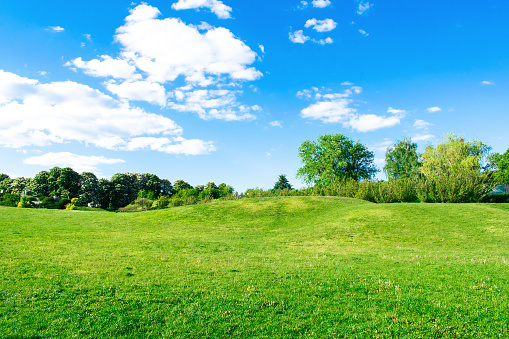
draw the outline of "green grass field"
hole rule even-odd
[[[139,213],[121,213],[0,208],[0,338],[357,338],[464,338],[496,338],[509,336],[509,204],[374,204],[353,199],[318,197],[292,197],[236,200]]]

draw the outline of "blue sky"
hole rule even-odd
[[[509,3],[504,0],[466,1],[385,1],[333,0],[285,1],[184,0],[140,2],[122,1],[21,1],[3,0],[0,8],[0,171],[14,177],[31,177],[54,166],[69,166],[80,172],[89,170],[106,179],[118,172],[149,172],[170,180],[184,179],[193,185],[226,182],[239,191],[255,187],[271,188],[279,174],[285,174],[294,186],[303,187],[295,175],[300,165],[297,148],[305,140],[315,140],[319,135],[338,132],[360,141],[374,152],[377,166],[382,170],[385,149],[405,137],[417,142],[420,150],[451,132],[483,141],[497,152],[505,152],[509,146],[508,128],[509,88]]]

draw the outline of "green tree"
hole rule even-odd
[[[141,186],[139,180],[138,181],[139,175],[138,173],[117,173],[111,178],[111,182],[114,187],[111,204],[113,209],[117,209],[120,207],[124,207],[133,201],[137,199],[137,193],[141,190]]]
[[[186,189],[192,189],[193,187],[188,183],[183,180],[179,179],[174,182],[173,187],[176,192]]]
[[[10,193],[17,194],[22,194],[23,192],[24,191],[30,189],[27,187],[29,187],[31,180],[30,178],[19,177],[14,179],[13,179],[11,183],[10,184]]]
[[[450,134],[445,137],[443,141],[436,144],[427,146],[422,156],[423,157],[421,169],[424,178],[420,183],[418,190],[419,199],[422,201],[437,202],[474,202],[478,201],[493,188],[493,179],[489,172],[484,170],[490,147],[477,140],[471,141],[465,141],[463,137],[456,135]]]
[[[113,204],[112,204],[115,187],[113,183],[107,179],[98,179],[98,201],[101,206],[101,208],[106,209],[108,209],[113,208]]]
[[[303,181],[309,184],[327,185],[337,180],[346,179],[350,178],[356,180],[369,179],[378,171],[374,164],[374,154],[365,146],[359,142],[355,142],[343,134],[337,133],[336,134],[324,135],[319,136],[317,141],[304,141],[299,148],[299,155],[303,165],[297,172],[297,176],[303,179]]]
[[[278,180],[274,185],[273,190],[282,190],[287,189],[292,190],[292,186],[287,179],[285,174],[280,174]]]
[[[490,156],[490,163],[497,169],[493,173],[494,179],[497,184],[509,184],[509,148],[504,154],[494,153]]]
[[[6,179],[10,179],[10,177],[6,174],[0,173],[0,182],[1,182]]]
[[[40,195],[49,196],[49,195],[51,191],[49,180],[49,172],[45,171],[40,171],[31,181],[29,187],[29,189],[33,191],[36,195]]]
[[[419,174],[419,169],[420,165],[419,156],[417,152],[417,144],[412,142],[410,139],[403,138],[403,140],[397,142],[394,146],[387,149],[385,156],[385,162],[384,171],[387,175],[389,179],[410,178],[416,178]]]
[[[162,179],[161,182],[161,191],[160,195],[165,196],[170,196],[174,194],[174,189],[171,183],[168,179]]]
[[[88,172],[83,172],[80,176],[80,188],[78,194],[79,202],[85,205],[90,203],[95,204],[99,203],[99,188],[98,183],[99,181],[94,173]]]

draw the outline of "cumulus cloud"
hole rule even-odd
[[[442,111],[443,110],[439,107],[435,106],[433,107],[431,107],[427,108],[427,111],[431,113],[434,113]]]
[[[105,83],[107,89],[116,95],[120,98],[124,99],[144,101],[162,106],[166,106],[166,102],[167,98],[165,88],[160,84],[147,81],[128,81],[118,84],[113,80]]]
[[[481,85],[494,85],[494,82],[492,81],[481,81]]]
[[[189,151],[189,147],[182,142],[182,128],[173,121],[161,115],[146,112],[142,109],[117,100],[99,91],[84,85],[69,81],[64,82],[40,83],[36,80],[23,78],[15,74],[0,70],[0,110],[3,118],[0,124],[0,146],[19,148],[29,146],[45,146],[57,143],[65,143],[73,141],[113,150],[124,149],[134,138],[150,136],[156,139],[162,137],[173,142],[173,149],[180,149],[182,154],[196,154]],[[200,141],[205,146],[197,149],[213,151],[210,143]]]
[[[289,34],[289,39],[294,43],[298,43],[303,44],[307,41],[310,40],[310,37],[303,34],[303,30],[298,30],[292,33],[291,31]]]
[[[360,33],[365,36],[369,36],[369,32],[368,34],[365,30],[360,29],[358,30],[359,32]]]
[[[312,98],[317,101],[301,111],[301,117],[314,120],[319,120],[325,123],[340,123],[345,127],[349,127],[360,132],[366,132],[389,127],[399,124],[401,120],[407,113],[403,110],[399,110],[389,107],[387,111],[390,115],[360,114],[352,105],[354,102],[353,96],[362,92],[362,88],[355,86],[340,93],[336,93],[315,88],[309,90],[299,91],[297,95],[308,99]]]
[[[257,117],[252,113],[262,109],[256,105],[252,106],[238,105],[236,98],[237,91],[225,90],[226,89],[216,90],[201,89],[197,90],[189,90],[181,88],[173,92],[174,101],[168,103],[168,106],[178,111],[193,112],[197,113],[201,118],[206,120],[213,119],[220,119],[230,121],[251,120]]]
[[[24,164],[45,166],[46,167],[52,167],[56,166],[61,167],[70,167],[79,172],[88,172],[101,173],[97,167],[97,166],[103,164],[116,164],[126,162],[121,159],[107,158],[103,156],[87,156],[79,155],[68,152],[51,152],[40,156],[35,156],[22,160]]]
[[[369,10],[372,5],[368,2],[360,2],[358,6],[357,14],[361,15],[367,11],[368,10]]]
[[[48,30],[47,31],[58,33],[63,32],[66,30],[63,27],[59,26],[49,26],[49,27],[44,30]]]
[[[412,136],[412,140],[417,142],[420,141],[427,141],[434,138],[435,136],[431,134],[419,134],[413,137]]]
[[[83,61],[81,57],[79,57],[64,65],[68,67],[75,67],[83,70],[85,74],[97,77],[110,77],[123,79],[136,78],[141,78],[141,75],[135,73],[137,69],[126,61],[121,59],[114,59],[107,55],[101,55],[102,60],[96,59],[88,61]]]
[[[315,31],[320,32],[326,32],[331,31],[336,28],[337,24],[337,23],[332,20],[332,19],[318,20],[315,18],[306,21],[305,26],[307,28],[312,27]]]
[[[430,123],[420,119],[416,119],[413,125],[416,129],[421,129],[419,130],[427,129],[432,126],[434,125]]]
[[[195,9],[202,8],[208,8],[212,13],[216,14],[219,18],[224,19],[231,18],[231,14],[232,8],[226,5],[222,1],[216,0],[180,0],[170,6],[175,10]]]
[[[276,127],[282,128],[282,123],[279,121],[271,121],[269,124],[271,125],[269,126]]]
[[[313,7],[320,8],[324,8],[330,5],[331,3],[331,1],[329,0],[313,0],[312,3]]]
[[[130,10],[130,15],[126,17],[125,24],[116,30],[115,39],[121,46],[121,53],[115,58],[104,55],[99,58],[88,61],[77,58],[68,63],[68,66],[81,69],[87,74],[125,80],[121,83],[114,81],[106,82],[107,88],[113,93],[126,100],[143,100],[163,106],[186,110],[178,103],[166,106],[166,95],[163,86],[172,84],[177,80],[183,79],[191,88],[203,88],[208,91],[212,85],[218,88],[229,86],[241,86],[242,82],[255,80],[262,77],[262,73],[250,65],[259,59],[256,53],[228,29],[220,27],[216,28],[203,22],[198,26],[188,25],[178,18],[157,19],[161,12],[156,8],[144,3]],[[211,111],[199,116],[208,118],[215,116],[220,118],[240,112],[241,103],[235,102],[230,105],[229,113],[219,114],[212,107],[202,106],[199,111],[211,108]],[[190,6],[204,7],[223,4],[219,1],[180,1],[174,4],[179,9]],[[189,111],[198,111],[197,107]],[[244,119],[244,115],[235,120]],[[200,103],[195,102],[193,107]]]

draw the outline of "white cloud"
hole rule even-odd
[[[178,111],[189,112],[195,112],[203,119],[207,120],[212,119],[218,119],[230,121],[251,120],[257,118],[252,113],[261,109],[256,105],[250,107],[238,104],[236,97],[237,91],[223,90],[211,90],[203,89],[188,91],[183,89],[179,89],[172,92],[176,102],[169,102],[168,106]]]
[[[265,49],[263,45],[260,44],[258,45],[263,55],[264,53],[265,55]]]
[[[361,29],[357,30],[360,31],[358,32],[365,36],[370,36],[368,35],[370,34],[365,31]]]
[[[313,7],[320,8],[324,8],[330,5],[331,3],[331,1],[329,0],[313,0],[312,3]]]
[[[312,27],[315,31],[320,32],[325,32],[332,31],[337,25],[338,24],[331,19],[319,20],[315,18],[312,19],[308,19],[305,24],[306,29],[307,28]]]
[[[259,78],[263,75],[254,68],[247,66],[256,61],[257,54],[250,49],[244,42],[234,36],[232,32],[225,28],[220,27],[211,29],[202,34],[196,27],[186,24],[177,18],[156,19],[159,13],[157,9],[144,4],[131,10],[131,15],[127,17],[125,25],[118,28],[115,38],[123,47],[122,58],[149,76],[147,80],[161,83],[174,80],[181,74],[189,79],[198,78],[204,78],[208,75],[216,76],[227,75],[236,80],[254,80]]]
[[[292,33],[291,31],[289,34],[289,39],[294,43],[298,43],[303,44],[311,38],[303,34],[303,30],[298,30]]]
[[[364,2],[360,2],[358,6],[357,14],[362,15],[364,13],[368,10],[369,10],[372,5],[368,2],[362,3]]]
[[[257,54],[241,40],[233,35],[228,29],[220,27],[216,28],[203,22],[198,26],[188,25],[178,18],[157,19],[161,12],[156,8],[144,3],[130,10],[130,15],[126,17],[125,24],[116,30],[115,40],[121,45],[121,52],[117,58],[104,55],[100,58],[87,61],[77,58],[66,65],[83,69],[85,73],[95,76],[109,77],[128,80],[121,83],[110,81],[105,83],[108,89],[123,99],[130,100],[143,100],[164,106],[167,102],[164,85],[173,83],[179,77],[185,81],[189,89],[202,87],[205,91],[212,91],[211,86],[215,86],[219,90],[227,86],[238,87],[245,81],[252,81],[262,77],[262,73],[250,65],[259,59]],[[200,117],[214,117],[241,120],[246,118],[246,114],[235,116],[236,112],[240,112],[241,104],[235,101],[229,103],[228,109],[223,110],[209,105],[210,101],[197,100],[191,104],[178,102],[165,106],[183,111],[191,111],[200,112]],[[220,1],[180,1],[174,4],[177,9],[205,7],[209,5],[213,8],[222,2]],[[260,45],[263,54],[265,49]],[[202,102],[206,106],[199,106]]]
[[[314,91],[314,97],[317,101],[301,111],[301,116],[308,119],[319,120],[325,123],[340,123],[345,127],[350,127],[360,132],[366,132],[389,127],[399,124],[401,120],[407,113],[403,110],[397,110],[390,107],[387,112],[393,114],[390,116],[381,116],[373,114],[362,114],[358,113],[356,108],[352,107],[352,103],[354,103],[353,96],[362,92],[362,87],[355,86],[346,90],[342,93],[323,93],[323,91],[313,87],[313,91],[309,90],[299,91],[297,95],[300,97],[311,98]]]
[[[269,126],[276,127],[282,128],[282,123],[279,121],[271,121],[269,124],[271,125]]]
[[[87,86],[70,81],[42,84],[35,80],[20,77],[14,74],[0,70],[0,110],[3,118],[0,124],[0,146],[19,148],[27,146],[45,146],[56,143],[65,143],[73,141],[108,149],[124,149],[133,139],[150,135],[155,140],[163,137],[165,141],[169,140],[173,142],[173,149],[181,149],[184,155],[189,151],[189,147],[178,146],[185,144],[181,136],[182,128],[173,121],[161,115],[146,112],[142,109],[117,100]]]
[[[202,140],[194,139],[187,140],[182,138],[172,138],[174,139],[166,138],[144,137],[137,137],[139,138],[134,138],[129,141],[124,148],[125,150],[132,151],[143,149],[149,149],[154,151],[158,151],[170,154],[179,154],[192,155],[207,154],[216,150],[212,142],[206,142]]]
[[[88,61],[83,61],[81,57],[75,59],[65,64],[65,66],[71,67],[73,66],[83,70],[86,74],[97,77],[110,77],[124,79],[131,79],[141,78],[141,75],[135,73],[137,69],[126,61],[121,59],[114,59],[107,55],[101,55],[102,60],[96,59]]]
[[[435,106],[433,107],[431,107],[427,108],[427,111],[431,113],[434,113],[442,111],[443,110],[439,107]]]
[[[106,88],[111,92],[115,94],[120,98],[124,99],[144,101],[162,106],[166,106],[166,101],[167,99],[165,89],[161,84],[144,81],[136,81],[130,82],[128,81],[118,84],[113,80],[105,83]]]
[[[107,158],[103,156],[84,156],[75,154],[68,152],[61,152],[55,153],[51,152],[40,156],[35,156],[22,160],[24,164],[45,166],[46,167],[52,167],[56,166],[63,167],[70,167],[79,172],[92,172],[99,173],[97,166],[103,164],[113,164],[124,163],[125,161],[121,159]]]
[[[419,134],[413,137],[412,136],[412,140],[416,142],[421,141],[426,141],[434,138],[435,136],[431,134]]]
[[[430,127],[434,125],[430,123],[420,119],[416,119],[413,125],[416,128],[422,130],[428,129]]]
[[[316,42],[322,45],[328,44],[332,44],[333,43],[333,39],[329,37],[325,38],[327,39],[321,39],[317,41],[313,40]]]
[[[345,81],[340,84],[343,86],[350,86],[354,85],[353,83],[348,81]]]
[[[90,41],[91,39],[91,35],[89,34],[82,34],[82,37],[83,35],[86,39]]]
[[[405,110],[395,109],[391,107],[390,106],[387,110],[387,112],[393,114],[398,115],[402,115],[406,114],[406,111]]]
[[[345,124],[360,132],[374,131],[378,129],[390,127],[400,124],[401,116],[380,116],[372,114],[361,114],[351,119]]]
[[[481,85],[494,85],[494,82],[492,81],[481,81]]]
[[[175,10],[195,9],[202,8],[208,8],[221,19],[226,19],[231,17],[231,14],[232,8],[226,5],[222,1],[216,0],[180,0],[170,6]]]
[[[60,33],[58,32],[63,32],[66,30],[63,27],[59,26],[49,26],[49,27],[44,30],[46,30],[51,32]]]

